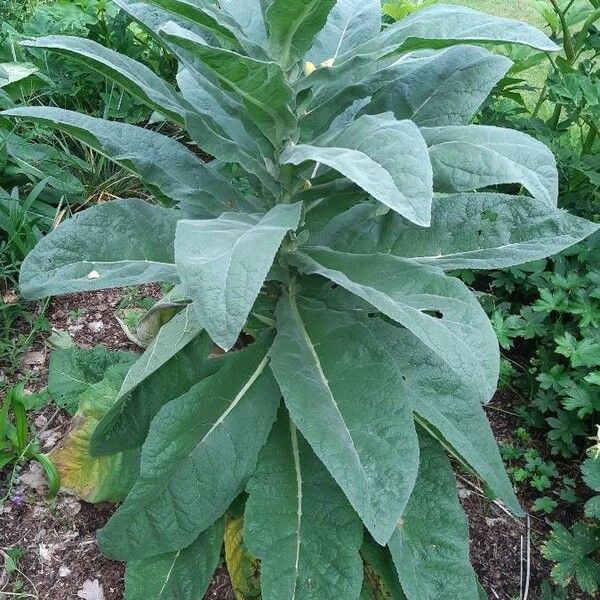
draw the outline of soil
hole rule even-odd
[[[30,464],[11,480],[10,473],[0,473],[0,553],[6,562],[7,553],[14,558],[15,551],[22,555],[16,562],[17,570],[9,574],[4,569],[0,569],[0,599],[17,597],[47,600],[123,600],[123,565],[103,558],[95,542],[95,533],[106,522],[113,510],[111,505],[90,505],[63,494],[51,501],[44,497],[44,479],[36,465]],[[490,600],[509,600],[522,597],[529,580],[529,600],[540,600],[540,584],[549,574],[549,566],[540,556],[540,543],[549,530],[548,520],[532,514],[527,521],[517,520],[486,498],[474,482],[458,474],[460,496],[469,519],[471,538],[471,559]],[[140,351],[127,337],[113,313],[124,301],[132,303],[131,290],[119,290],[74,294],[54,299],[48,311],[48,320],[53,328],[68,333],[79,346],[87,348],[101,343],[112,349]],[[31,426],[37,430],[44,450],[48,451],[59,441],[69,425],[69,415],[48,406],[30,416]],[[511,411],[515,398],[509,393],[499,392],[489,406],[488,414],[498,441],[511,442],[519,422]],[[33,374],[31,389],[38,389],[45,384],[49,350],[41,341],[29,353],[29,363],[22,366],[30,381]],[[226,570],[220,566],[204,600],[235,600]],[[134,297],[160,298],[159,286],[142,286]],[[577,468],[569,464],[558,464],[560,473],[576,476]],[[527,491],[519,495],[523,506],[529,511],[533,498]],[[554,514],[551,518],[569,524],[572,519],[570,514]],[[544,454],[544,439],[530,442]],[[584,599],[573,591],[568,596],[569,600]]]

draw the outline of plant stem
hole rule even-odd
[[[548,125],[550,129],[555,130],[557,129],[562,111],[562,107],[560,105],[556,105],[553,114],[548,122]]]
[[[589,130],[584,140],[582,147],[582,154],[584,155],[591,154],[593,147],[595,141],[598,133],[598,129],[596,127],[593,123],[588,123],[589,127]]]
[[[563,35],[563,45],[566,57],[570,65],[574,63],[576,56],[572,36],[566,20],[565,13],[563,12],[558,4],[557,0],[550,0],[559,18]]]
[[[600,19],[600,7],[599,7],[594,10],[594,11],[586,20],[583,25],[582,30],[584,32],[593,25],[596,21]]]

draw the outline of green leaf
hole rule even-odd
[[[461,378],[448,369],[441,359],[432,354],[426,345],[408,331],[394,326],[379,319],[368,319],[368,327],[387,354],[389,362],[402,374],[406,393],[412,404],[418,420],[428,431],[472,468],[515,515],[523,514],[506,472],[490,426],[480,401],[488,399],[479,387],[465,386]]]
[[[419,472],[413,493],[402,519],[390,541],[389,545],[403,590],[409,600],[479,600],[476,576],[469,560],[469,530],[466,516],[458,500],[456,483],[450,463],[439,443],[422,432],[419,436],[421,457]]]
[[[122,501],[128,493],[139,472],[140,451],[136,450],[94,458],[89,453],[90,439],[98,423],[115,402],[120,385],[129,366],[135,358],[134,354],[121,352],[108,352],[101,346],[88,351],[73,348],[55,351],[51,359],[49,385],[50,394],[56,399],[56,390],[63,392],[62,401],[68,400],[79,407],[65,436],[50,452],[49,457],[59,473],[61,486],[83,500],[90,503]]]
[[[147,349],[131,368],[127,374],[118,397],[125,396],[158,369],[184,349],[190,342],[200,335],[203,329],[196,317],[195,312],[189,304],[182,312],[178,314],[161,328],[156,337]]]
[[[421,48],[439,48],[464,42],[478,43],[487,42],[523,44],[539,50],[554,52],[559,50],[559,46],[536,28],[520,21],[490,15],[462,6],[440,4],[415,12],[385,29],[383,33],[372,41],[355,50],[356,54],[371,53],[380,56],[399,50],[406,51]]]
[[[272,56],[277,59],[284,69],[288,69],[296,62],[301,59],[312,45],[316,36],[324,27],[331,10],[337,0],[272,0],[266,12],[266,19],[269,35],[268,41],[270,46]]]
[[[136,358],[135,354],[124,352],[111,352],[103,346],[98,346],[88,350],[82,350],[74,346],[53,351],[50,358],[48,380],[48,391],[56,405],[66,410],[70,415],[74,415],[78,410],[81,397],[92,385],[108,381],[117,386],[118,390],[129,368]]]
[[[551,51],[559,51],[559,47],[540,31],[531,26],[518,21],[487,15],[462,6],[438,5],[417,12],[386,28],[382,34],[340,56],[334,67],[318,69],[310,75],[300,80],[296,85],[297,90],[313,88],[315,95],[322,102],[324,98],[337,94],[345,88],[354,86],[371,78],[392,64],[396,55],[400,53],[426,48],[442,48],[463,43],[520,43],[540,50]]]
[[[260,454],[256,471],[247,485],[248,498],[246,505],[244,523],[244,538],[249,551],[261,560],[261,586],[263,600],[278,600],[285,598],[331,600],[358,598],[363,574],[359,550],[361,546],[363,530],[360,520],[335,482],[290,421],[286,412],[282,410],[267,442]],[[321,542],[327,538],[327,545]]]
[[[214,572],[219,562],[223,540],[224,528],[222,518],[200,534],[196,540],[187,548],[174,552],[129,562],[125,575],[125,600],[198,600],[202,599],[211,581]]]
[[[9,85],[23,80],[29,77],[38,71],[38,69],[34,64],[19,62],[0,62],[0,89]]]
[[[594,596],[600,584],[600,564],[594,560],[593,555],[600,547],[600,538],[596,528],[590,526],[583,522],[576,522],[571,531],[567,530],[561,523],[553,523],[550,539],[542,546],[542,555],[548,560],[555,562],[551,572],[553,578],[559,585],[566,587],[574,577],[580,588],[587,593]]]
[[[421,131],[427,143],[433,171],[434,189],[440,192],[463,192],[500,184],[519,183],[529,191],[533,197],[546,202],[551,206],[556,206],[558,195],[558,175],[555,158],[550,150],[544,145],[525,133],[496,127],[470,125],[461,127],[447,127],[423,128]]]
[[[297,165],[309,160],[324,164],[341,173],[385,205],[419,225],[428,226],[430,222],[432,195],[432,175],[426,147],[418,128],[411,121],[397,121],[391,113],[374,116],[363,116],[339,132],[319,137],[312,145],[304,144],[288,147],[281,156],[280,161]]]
[[[584,513],[586,517],[598,520],[600,520],[600,495],[596,495],[587,501],[584,506]]]
[[[298,226],[302,205],[297,203],[292,205],[277,205],[264,215],[224,214],[218,219],[199,221],[183,220],[178,223],[175,247],[175,257],[181,279],[195,302],[193,306],[200,321],[216,343],[225,350],[233,347],[246,321],[286,233]]]
[[[276,313],[278,332],[271,352],[272,360],[271,367],[283,394],[286,405],[295,424],[342,489],[374,538],[381,544],[387,543],[411,493],[418,464],[418,446],[409,403],[402,394],[403,382],[396,369],[389,365],[386,357],[369,331],[349,314],[298,304],[294,298],[283,297],[280,301]]]
[[[428,51],[418,52],[390,68],[397,75],[392,82],[386,85],[375,95],[364,111],[370,114],[376,114],[392,110],[397,119],[411,119],[416,125],[430,127],[467,125],[496,84],[506,73],[512,64],[508,58],[494,54],[484,49],[470,46],[457,46],[435,52]]]
[[[247,111],[264,133],[274,144],[278,144],[286,132],[295,126],[295,117],[290,109],[293,99],[292,91],[287,83],[283,72],[277,63],[251,58],[226,49],[210,46],[201,38],[173,23],[167,23],[160,32],[173,44],[194,56],[224,85],[233,90],[243,101]]]
[[[241,2],[238,0],[220,0],[219,4],[223,10],[229,14],[237,23],[246,36],[264,47],[267,37],[266,28],[263,11],[263,0],[248,0]]]
[[[96,456],[107,455],[120,451],[140,447],[146,439],[152,420],[164,405],[185,393],[195,384],[218,370],[220,362],[210,355],[214,345],[206,333],[199,335],[196,332],[191,340],[176,352],[174,348],[159,349],[157,356],[150,356],[146,359],[146,353],[132,366],[124,381],[114,405],[101,422],[94,433],[91,443],[91,453]],[[165,335],[164,340],[176,341],[170,335]],[[151,353],[157,349],[155,345],[147,351]]]
[[[115,51],[109,49],[93,41],[73,36],[51,35],[21,42],[27,47],[40,48],[55,51],[75,59],[94,70],[121,85],[126,91],[139,98],[147,104],[154,110],[168,117],[180,126],[184,124],[183,113],[190,108],[172,86],[156,75],[153,71],[143,64]]]
[[[287,259],[303,272],[309,274],[317,274],[327,278],[371,304],[392,319],[404,326],[420,339],[463,380],[489,399],[495,393],[499,372],[499,347],[494,331],[485,313],[471,292],[458,279],[447,276],[437,269],[417,263],[411,260],[389,255],[373,254],[353,254],[336,251],[322,247],[311,247],[290,255]]]
[[[21,268],[20,287],[23,296],[32,299],[67,293],[133,285],[158,281],[178,281],[174,253],[175,228],[180,215],[177,211],[152,205],[144,201],[131,199],[99,204],[77,214],[44,237],[26,258]]]
[[[600,493],[600,459],[587,458],[584,462],[581,470],[582,472],[582,477],[586,485],[593,490]]]
[[[223,43],[237,49],[244,48],[252,53],[264,54],[261,48],[243,37],[235,21],[211,2],[199,2],[192,0],[146,0],[149,4],[154,4],[163,9],[197,25],[217,38]]]
[[[155,339],[163,326],[169,322],[178,314],[188,306],[190,300],[172,300],[169,295],[155,303],[151,308],[141,315],[135,327],[135,337],[138,343],[142,348],[147,349]],[[173,289],[184,288],[181,285]]]
[[[1,116],[23,117],[42,123],[69,134],[138,175],[147,183],[157,188],[166,196],[185,205],[200,206],[214,216],[236,207],[235,202],[245,202],[223,177],[200,160],[182,144],[164,135],[132,125],[104,120],[57,108],[39,106],[18,108],[0,112]]]
[[[174,22],[183,27],[199,35],[206,35],[207,29],[199,26],[190,20],[163,9],[154,4],[149,4],[147,0],[110,0],[120,8],[144,29],[144,32],[150,35],[157,42],[168,47],[168,43],[161,39],[159,35],[160,27],[164,25],[168,22]]]
[[[526,197],[483,192],[457,194],[434,198],[431,226],[426,229],[415,225],[392,213],[377,215],[377,207],[369,204],[356,205],[348,211],[332,218],[322,231],[311,236],[311,243],[327,245],[337,250],[356,253],[382,253],[409,258],[422,264],[438,267],[446,271],[462,269],[499,269],[534,261],[553,255],[579,242],[598,230],[598,225]]]
[[[313,45],[307,55],[307,59],[318,65],[325,61],[336,58],[377,36],[381,29],[381,5],[380,0],[337,0],[330,12],[325,26],[316,37]]]
[[[123,560],[149,557],[187,547],[203,531],[217,520],[243,489],[254,469],[259,451],[264,444],[275,418],[280,399],[279,389],[267,369],[270,342],[267,338],[229,356],[218,374],[202,380],[181,397],[165,405],[153,420],[142,452],[140,475],[129,495],[99,535],[99,542],[105,556]]]
[[[273,151],[271,145],[249,118],[242,104],[192,67],[181,69],[177,75],[177,82],[184,98],[194,106],[194,110],[185,114],[185,121],[188,132],[205,151],[225,162],[237,162],[249,173],[254,174],[267,189],[274,195],[279,193],[278,185],[273,178],[272,160],[265,157]],[[199,61],[190,60],[191,66]]]

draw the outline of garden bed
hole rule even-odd
[[[17,560],[18,571],[8,575],[4,569],[0,578],[0,592],[18,588],[19,592],[41,600],[61,600],[83,598],[87,600],[121,600],[123,596],[123,564],[104,559],[95,543],[95,533],[110,517],[113,507],[107,504],[91,505],[63,494],[53,501],[44,497],[44,478],[35,465],[30,465],[12,490],[6,490],[6,479],[1,482],[0,497],[9,496],[0,508],[0,548],[3,552],[12,549],[23,555]],[[513,518],[484,496],[474,482],[459,474],[459,492],[470,522],[472,562],[490,599],[510,600],[524,591],[529,569],[529,598],[540,599],[540,584],[548,575],[548,565],[540,557],[540,541],[546,537],[549,528],[545,519],[534,516],[530,518],[530,555],[527,554],[527,527],[525,522]],[[66,331],[80,347],[89,348],[102,343],[114,350],[139,350],[127,337],[115,317],[115,312],[132,290],[110,290],[102,292],[75,294],[54,299],[48,311],[49,324],[56,330]],[[70,416],[51,405],[30,414],[31,425],[37,430],[45,451],[49,451],[62,437],[68,428]],[[499,392],[489,406],[488,414],[498,442],[511,442],[518,421],[510,412],[514,399],[505,392]],[[36,363],[25,366],[35,373],[32,387],[39,388],[45,384],[49,353],[45,344],[39,343],[23,360]],[[219,568],[205,598],[211,600],[229,600],[235,598],[225,568]],[[138,291],[140,296],[159,297],[161,291],[155,286],[145,286]],[[529,508],[532,498],[522,493],[519,498],[525,508]],[[555,515],[566,524],[570,524],[569,514]],[[570,467],[576,473],[576,466],[558,465],[565,475]],[[574,593],[568,597],[574,600],[584,597]],[[544,444],[540,440],[539,448],[543,452]]]

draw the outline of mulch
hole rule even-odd
[[[43,478],[33,465],[23,469],[21,480],[10,486],[9,473],[0,474],[0,498],[7,497],[0,504],[0,553],[15,548],[24,552],[18,563],[18,570],[9,575],[4,570],[0,570],[0,598],[13,598],[2,591],[31,594],[22,596],[42,600],[123,600],[123,564],[104,559],[95,543],[95,533],[107,520],[114,509],[111,505],[90,505],[64,494],[51,501],[44,498]],[[549,565],[540,556],[540,546],[549,529],[549,519],[532,514],[529,529],[524,521],[514,519],[484,496],[474,483],[461,476],[459,480],[459,494],[469,519],[472,562],[491,600],[510,600],[521,597],[529,573],[529,600],[539,600],[541,582],[549,576]],[[47,314],[51,327],[67,332],[81,348],[102,344],[112,349],[140,351],[126,336],[113,314],[129,290],[119,290],[74,294],[54,299]],[[516,398],[507,392],[498,392],[487,412],[498,440],[510,442],[519,422],[511,411]],[[41,439],[46,451],[56,444],[68,427],[69,417],[50,406],[30,415],[32,427],[42,431]],[[220,566],[206,595],[205,600],[235,600],[226,570]],[[34,373],[35,389],[44,385],[49,352],[41,341],[32,350],[44,358],[26,368]],[[142,286],[139,294],[154,298],[160,297],[159,286]],[[528,511],[534,495],[522,489],[519,499]],[[574,465],[568,463],[557,465],[562,474],[574,474]],[[546,446],[542,437],[529,443],[544,453]],[[569,524],[574,515],[566,513],[551,516]],[[573,591],[568,596],[570,600],[584,599]],[[532,552],[527,554],[527,538]]]

